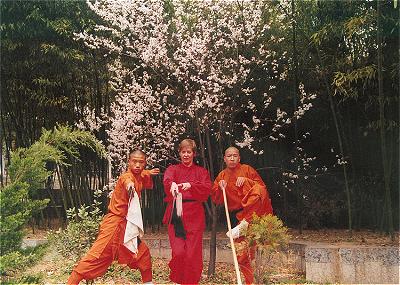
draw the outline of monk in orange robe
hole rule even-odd
[[[124,245],[124,238],[127,222],[128,204],[134,195],[132,191],[135,191],[139,197],[143,189],[151,189],[153,186],[151,175],[155,175],[159,173],[159,169],[144,170],[146,163],[146,156],[144,152],[138,150],[131,152],[128,164],[128,170],[120,176],[112,193],[111,200],[108,208],[108,212],[101,223],[97,239],[87,253],[80,261],[74,269],[67,282],[69,284],[78,284],[83,279],[90,280],[103,275],[114,260],[121,264],[125,264],[133,269],[139,269],[141,273],[143,283],[152,284],[152,269],[150,251],[146,244],[138,238],[136,252],[134,253]]]
[[[243,237],[239,232],[240,227],[251,222],[253,213],[259,216],[273,213],[270,198],[265,184],[255,169],[248,165],[240,164],[240,155],[239,150],[235,147],[230,147],[225,151],[224,160],[227,168],[220,172],[214,182],[211,193],[212,201],[217,204],[224,204],[223,198],[222,187],[224,187],[226,191],[228,210],[230,214],[231,223],[233,228],[230,234],[234,237],[234,241],[237,249],[237,256],[240,269],[244,276],[246,284],[252,284],[254,280],[253,270],[251,266],[251,261],[254,257],[255,247],[249,248],[245,242]]]

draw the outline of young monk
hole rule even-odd
[[[145,153],[139,150],[135,150],[130,155],[128,166],[128,170],[120,176],[113,191],[108,209],[108,214],[104,217],[100,226],[99,235],[89,251],[80,261],[74,269],[67,282],[69,284],[78,284],[83,279],[90,280],[95,278],[104,274],[115,259],[121,264],[125,264],[133,269],[139,269],[141,273],[143,283],[148,284],[152,284],[152,273],[151,258],[149,250],[147,246],[140,238],[143,233],[143,226],[140,208],[139,199],[141,192],[144,188],[149,189],[153,187],[151,175],[155,175],[159,173],[159,169],[144,170],[146,163],[146,157]]]
[[[164,224],[168,224],[168,232],[170,244],[172,251],[172,257],[169,263],[170,270],[170,281],[181,284],[197,284],[200,280],[203,265],[202,258],[202,244],[203,232],[205,228],[205,215],[202,203],[208,199],[210,191],[212,185],[208,171],[204,168],[194,164],[193,160],[196,154],[196,145],[194,141],[190,139],[183,139],[179,146],[180,164],[169,166],[164,174],[164,190],[166,194],[165,202],[167,202],[167,206],[163,221]]]
[[[246,284],[252,284],[254,281],[253,270],[251,266],[251,260],[254,259],[254,248],[249,248],[244,242],[244,238],[242,234],[245,230],[251,221],[254,212],[259,216],[269,214],[273,212],[268,192],[266,186],[255,169],[248,165],[241,164],[239,150],[235,147],[230,147],[225,150],[224,161],[227,167],[221,171],[215,180],[211,192],[211,197],[213,202],[217,204],[224,204],[222,188],[225,188],[226,192],[228,208],[233,229],[227,235],[232,234],[236,245],[242,244],[235,247],[241,249],[236,252],[240,269],[244,276]]]

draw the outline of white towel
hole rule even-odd
[[[183,204],[182,194],[180,193],[178,193],[175,199],[176,199],[176,205],[177,215],[178,217],[182,217],[183,211],[183,207],[182,202]]]
[[[137,238],[139,237],[141,238],[144,234],[142,217],[140,203],[139,198],[137,193],[133,189],[133,198],[129,201],[128,205],[127,222],[126,228],[124,236],[124,245],[132,252],[136,254],[138,251],[138,245]]]

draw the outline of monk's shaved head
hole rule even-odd
[[[144,152],[138,149],[135,150],[130,153],[130,158],[136,156],[141,156],[145,158],[148,156],[144,153]]]
[[[146,165],[146,154],[142,151],[138,149],[131,152],[129,157],[128,166],[129,170],[135,175],[140,175],[141,173],[144,169]]]
[[[239,165],[240,161],[240,155],[239,151],[236,147],[230,146],[232,147],[229,147],[225,150],[224,161],[227,167],[228,168],[233,169],[237,167]]]
[[[225,155],[229,152],[237,152],[239,154],[241,153],[239,151],[236,147],[232,146],[230,147],[228,147],[225,151]]]

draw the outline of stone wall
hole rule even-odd
[[[348,284],[352,283],[373,284],[399,284],[399,247],[382,247],[360,246],[347,246],[343,247],[324,245],[316,245],[312,246],[307,246],[305,250],[306,279],[321,283],[335,283]]]
[[[398,247],[336,246],[322,243],[300,242],[291,242],[286,250],[272,256],[264,265],[274,266],[289,267],[294,271],[305,273],[307,280],[318,283],[363,284],[400,284],[399,280],[400,260]],[[169,259],[171,252],[169,243],[167,238],[157,239],[150,238],[145,240],[149,246],[153,256],[165,258]],[[233,263],[232,252],[230,248],[228,239],[221,239],[217,241],[217,262],[224,262]],[[204,239],[203,244],[203,257],[205,261],[209,260],[209,239]]]

